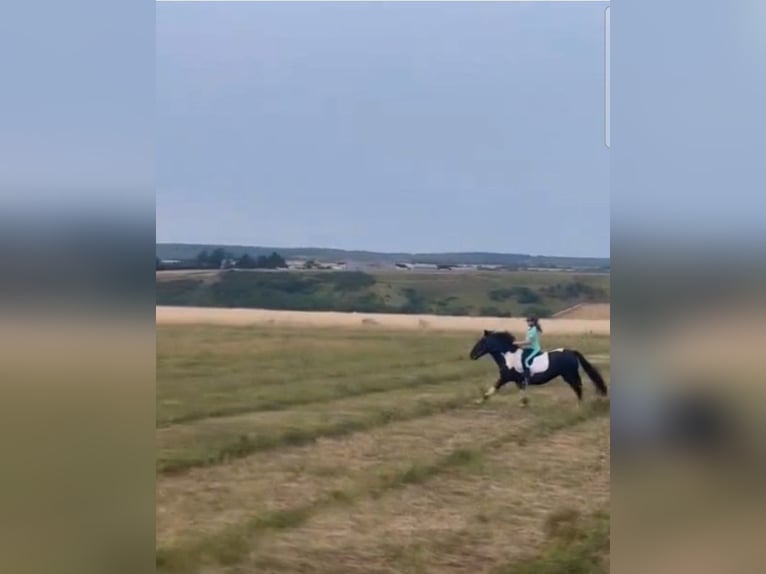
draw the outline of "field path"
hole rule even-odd
[[[156,306],[156,323],[162,325],[213,325],[232,326],[267,325],[313,327],[378,327],[396,329],[425,329],[459,331],[479,331],[484,329],[522,331],[526,328],[524,318],[504,318],[482,317],[356,313],[291,311],[251,309]],[[542,320],[547,334],[591,334],[608,335],[610,331],[610,319],[574,319],[559,318]]]

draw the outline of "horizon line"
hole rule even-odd
[[[162,241],[156,241],[155,246],[165,245],[204,246],[267,249],[277,250],[282,249],[296,250],[307,249],[331,251],[358,252],[374,254],[393,255],[399,254],[406,255],[454,255],[477,254],[508,255],[570,259],[598,259],[611,260],[611,256],[579,255],[559,255],[535,254],[520,252],[471,250],[457,251],[423,251],[381,250],[317,246],[302,245],[294,246],[261,245],[236,243],[192,242]]]

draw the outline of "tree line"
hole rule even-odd
[[[156,270],[173,269],[270,269],[286,269],[288,265],[284,258],[275,251],[266,256],[262,255],[255,257],[246,254],[236,257],[220,247],[211,251],[204,249],[193,259],[176,264],[166,265],[160,259],[156,257]]]

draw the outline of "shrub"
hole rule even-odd
[[[200,280],[182,279],[184,280],[166,281],[161,281],[156,284],[156,303],[159,305],[191,305],[197,297],[201,294],[203,284]]]
[[[605,289],[597,287],[578,281],[571,281],[573,282],[560,283],[542,288],[544,293],[548,297],[565,300],[582,299],[590,301],[603,301],[609,299]]]
[[[426,297],[416,290],[417,289],[407,287],[409,288],[402,288],[401,293],[407,300],[399,309],[400,313],[413,314],[422,314],[430,312],[430,306]]]
[[[532,306],[524,309],[523,314],[524,316],[528,316],[532,315],[536,316],[540,318],[546,318],[551,317],[552,313],[548,308],[540,306]]]
[[[492,301],[500,302],[505,301],[513,297],[513,290],[509,288],[498,288],[490,291],[489,296]]]
[[[352,271],[350,272],[333,272],[322,277],[327,277],[328,282],[332,283],[335,289],[341,291],[356,291],[372,287],[376,282],[375,278],[371,275],[363,272]]]
[[[541,301],[540,295],[528,287],[522,286],[515,286],[508,288],[502,288],[494,289],[489,292],[489,296],[491,300],[498,302],[506,301],[515,297],[520,304],[535,304]]]

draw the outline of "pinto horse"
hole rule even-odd
[[[568,349],[556,349],[537,355],[532,361],[529,381],[531,385],[542,385],[560,376],[568,383],[578,397],[578,406],[582,398],[582,381],[579,371],[580,365],[594,384],[599,395],[607,396],[607,387],[600,373],[579,351]],[[489,331],[485,330],[483,335],[470,351],[470,359],[475,360],[489,354],[498,366],[499,376],[494,385],[489,387],[478,402],[482,403],[508,382],[515,382],[522,393],[522,405],[526,405],[524,374],[522,359],[523,349],[516,344],[514,336],[507,332]]]

